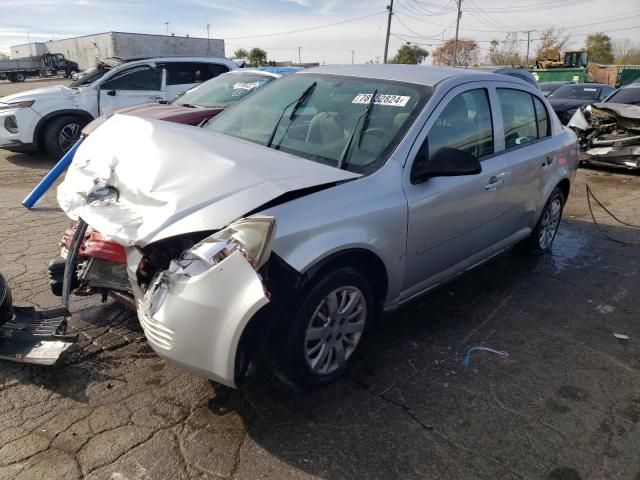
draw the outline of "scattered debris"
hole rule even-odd
[[[613,334],[615,338],[623,340],[630,340],[629,336],[625,335],[626,334],[615,333]]]
[[[467,366],[469,365],[471,354],[475,351],[485,351],[489,352],[494,353],[504,358],[509,357],[509,353],[505,351],[501,351],[497,350],[487,347],[477,346],[479,347],[473,347],[469,349],[463,361],[464,365]]]

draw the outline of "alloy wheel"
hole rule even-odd
[[[364,331],[367,313],[366,308],[366,301],[362,291],[353,286],[343,286],[331,292],[322,300],[312,316],[306,330],[304,348],[306,361],[312,372],[319,375],[325,375],[330,374],[344,366],[357,347]]]
[[[61,130],[58,138],[58,142],[60,147],[63,152],[65,152],[76,142],[80,135],[81,129],[80,124],[76,123],[71,123],[65,125]]]
[[[540,249],[545,250],[550,247],[557,231],[561,216],[562,205],[560,198],[554,198],[547,206],[542,214],[541,225],[538,241]]]

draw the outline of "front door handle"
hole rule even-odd
[[[553,156],[549,155],[547,155],[542,165],[543,168],[549,166],[553,161]]]
[[[488,184],[485,186],[485,190],[490,191],[495,191],[500,185],[504,184],[504,174],[498,174],[500,175],[495,175],[490,177]]]

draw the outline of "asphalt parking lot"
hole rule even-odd
[[[80,334],[78,342],[55,368],[0,363],[0,479],[274,479],[297,478],[348,479],[538,479],[563,480],[640,479],[640,230],[619,224],[597,207],[594,211],[604,231],[624,244],[607,239],[592,223],[584,191],[587,182],[604,205],[623,220],[640,225],[640,175],[580,169],[551,256],[533,258],[507,254],[385,318],[385,326],[367,339],[349,375],[327,388],[309,393],[291,393],[279,385],[266,371],[258,371],[250,383],[240,391],[223,390],[171,366],[151,352],[133,314],[112,303],[101,304],[97,298],[74,300],[72,325]],[[46,265],[58,253],[57,241],[70,222],[57,207],[53,193],[34,211],[26,211],[19,202],[54,163],[46,157],[0,152],[0,269],[12,286],[16,303],[52,307],[60,301],[49,293]],[[478,351],[465,368],[462,360],[469,347],[482,345],[509,352],[508,359]],[[1,96],[16,84],[0,85]],[[626,334],[631,340],[618,340],[613,333]]]

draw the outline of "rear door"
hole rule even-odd
[[[525,234],[534,226],[537,221],[542,196],[553,172],[553,165],[557,160],[557,153],[560,146],[558,141],[552,136],[549,110],[541,97],[511,84],[497,84],[496,88],[497,112],[500,116],[501,152],[508,165],[510,180],[505,190],[505,200],[508,204],[506,219],[513,233]]]
[[[492,114],[489,89],[484,83],[474,82],[453,89],[446,95],[433,112],[416,142],[410,155],[403,181],[408,203],[408,232],[403,299],[409,298],[474,263],[474,258],[488,246],[500,241],[505,234],[502,220],[507,208],[504,195],[504,187],[507,181],[507,164],[501,156],[495,154]],[[475,175],[444,177],[433,177],[421,183],[413,184],[410,177],[411,168],[421,148],[426,148],[430,158],[440,147],[449,147],[463,150],[479,158],[483,171]]]
[[[166,71],[166,99],[171,100],[181,93],[223,73],[228,72],[229,68],[224,65],[214,63],[194,62],[167,62],[161,65]]]
[[[165,99],[165,93],[162,88],[163,80],[163,73],[162,68],[149,64],[126,67],[100,83],[99,88],[99,114],[111,114],[117,109],[132,105],[148,102],[153,102]]]

